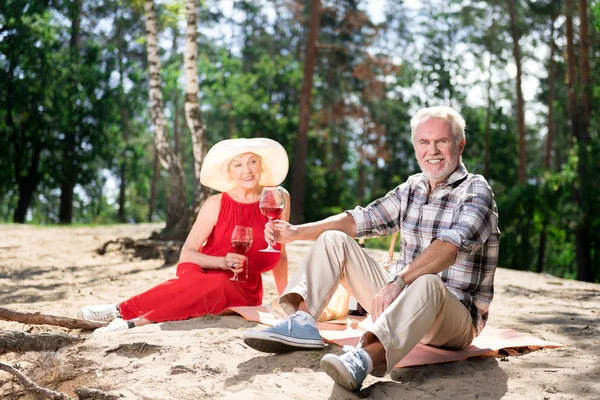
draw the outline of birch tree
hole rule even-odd
[[[204,203],[208,195],[208,189],[201,186],[199,180],[202,163],[206,153],[206,131],[205,126],[202,121],[198,95],[199,87],[197,65],[198,54],[197,41],[197,25],[196,0],[186,0],[186,18],[187,22],[185,51],[184,58],[185,80],[185,89],[186,93],[184,106],[186,122],[190,131],[193,146],[194,164],[194,172],[196,185],[194,207],[195,211],[198,211],[200,206]]]
[[[184,173],[180,160],[170,147],[166,131],[166,122],[163,103],[162,80],[160,73],[161,65],[158,43],[158,34],[155,5],[153,0],[145,0],[144,5],[146,21],[147,56],[149,71],[149,92],[150,112],[154,127],[154,136],[155,146],[161,166],[168,172],[169,182],[169,190],[167,202],[167,210],[166,227],[160,234],[160,238],[178,239],[183,240],[187,232],[182,236],[182,231],[187,229],[188,212],[186,205],[186,190]],[[182,230],[182,224],[187,226]]]

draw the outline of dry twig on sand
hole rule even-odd
[[[15,311],[0,307],[0,320],[14,321],[27,324],[38,325],[48,325],[59,326],[71,329],[93,330],[107,325],[106,323],[89,321],[81,319],[43,314],[39,313],[21,312]]]

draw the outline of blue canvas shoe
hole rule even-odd
[[[269,353],[281,353],[299,350],[311,350],[324,348],[324,342],[316,327],[304,321],[305,317],[298,314],[293,314],[275,325],[263,330],[251,330],[244,333],[243,340],[247,345],[259,351]]]
[[[320,366],[336,383],[351,391],[359,391],[365,379],[368,374],[367,370],[368,366],[367,354],[360,348],[355,348],[352,346],[344,346],[343,350],[346,352],[340,356],[332,354],[327,354],[321,359]]]

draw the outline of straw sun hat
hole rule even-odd
[[[275,186],[280,184],[286,177],[289,167],[289,162],[287,154],[282,145],[275,141],[267,138],[257,138],[247,139],[241,138],[239,139],[230,139],[221,141],[216,144],[210,149],[205,158],[200,173],[200,178],[201,184],[221,192],[226,192],[236,187],[235,183],[231,178],[229,174],[229,165],[231,161],[240,155],[250,152],[261,157],[262,171],[259,184],[262,186]]]

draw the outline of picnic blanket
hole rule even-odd
[[[485,327],[469,346],[461,350],[448,350],[426,345],[420,343],[399,362],[395,367],[408,367],[464,360],[473,357],[498,355],[500,350],[534,351],[543,348],[554,348],[563,347],[564,345],[543,340],[529,334],[518,332],[512,329],[501,329]],[[356,346],[363,333],[372,325],[371,319],[364,316],[349,316],[341,319],[325,322],[321,322],[317,324],[321,335],[326,342],[337,344],[341,346],[348,345]],[[257,322],[271,326],[278,322],[278,318],[274,316],[263,306],[256,306],[252,307],[235,307],[228,309],[249,321]]]

